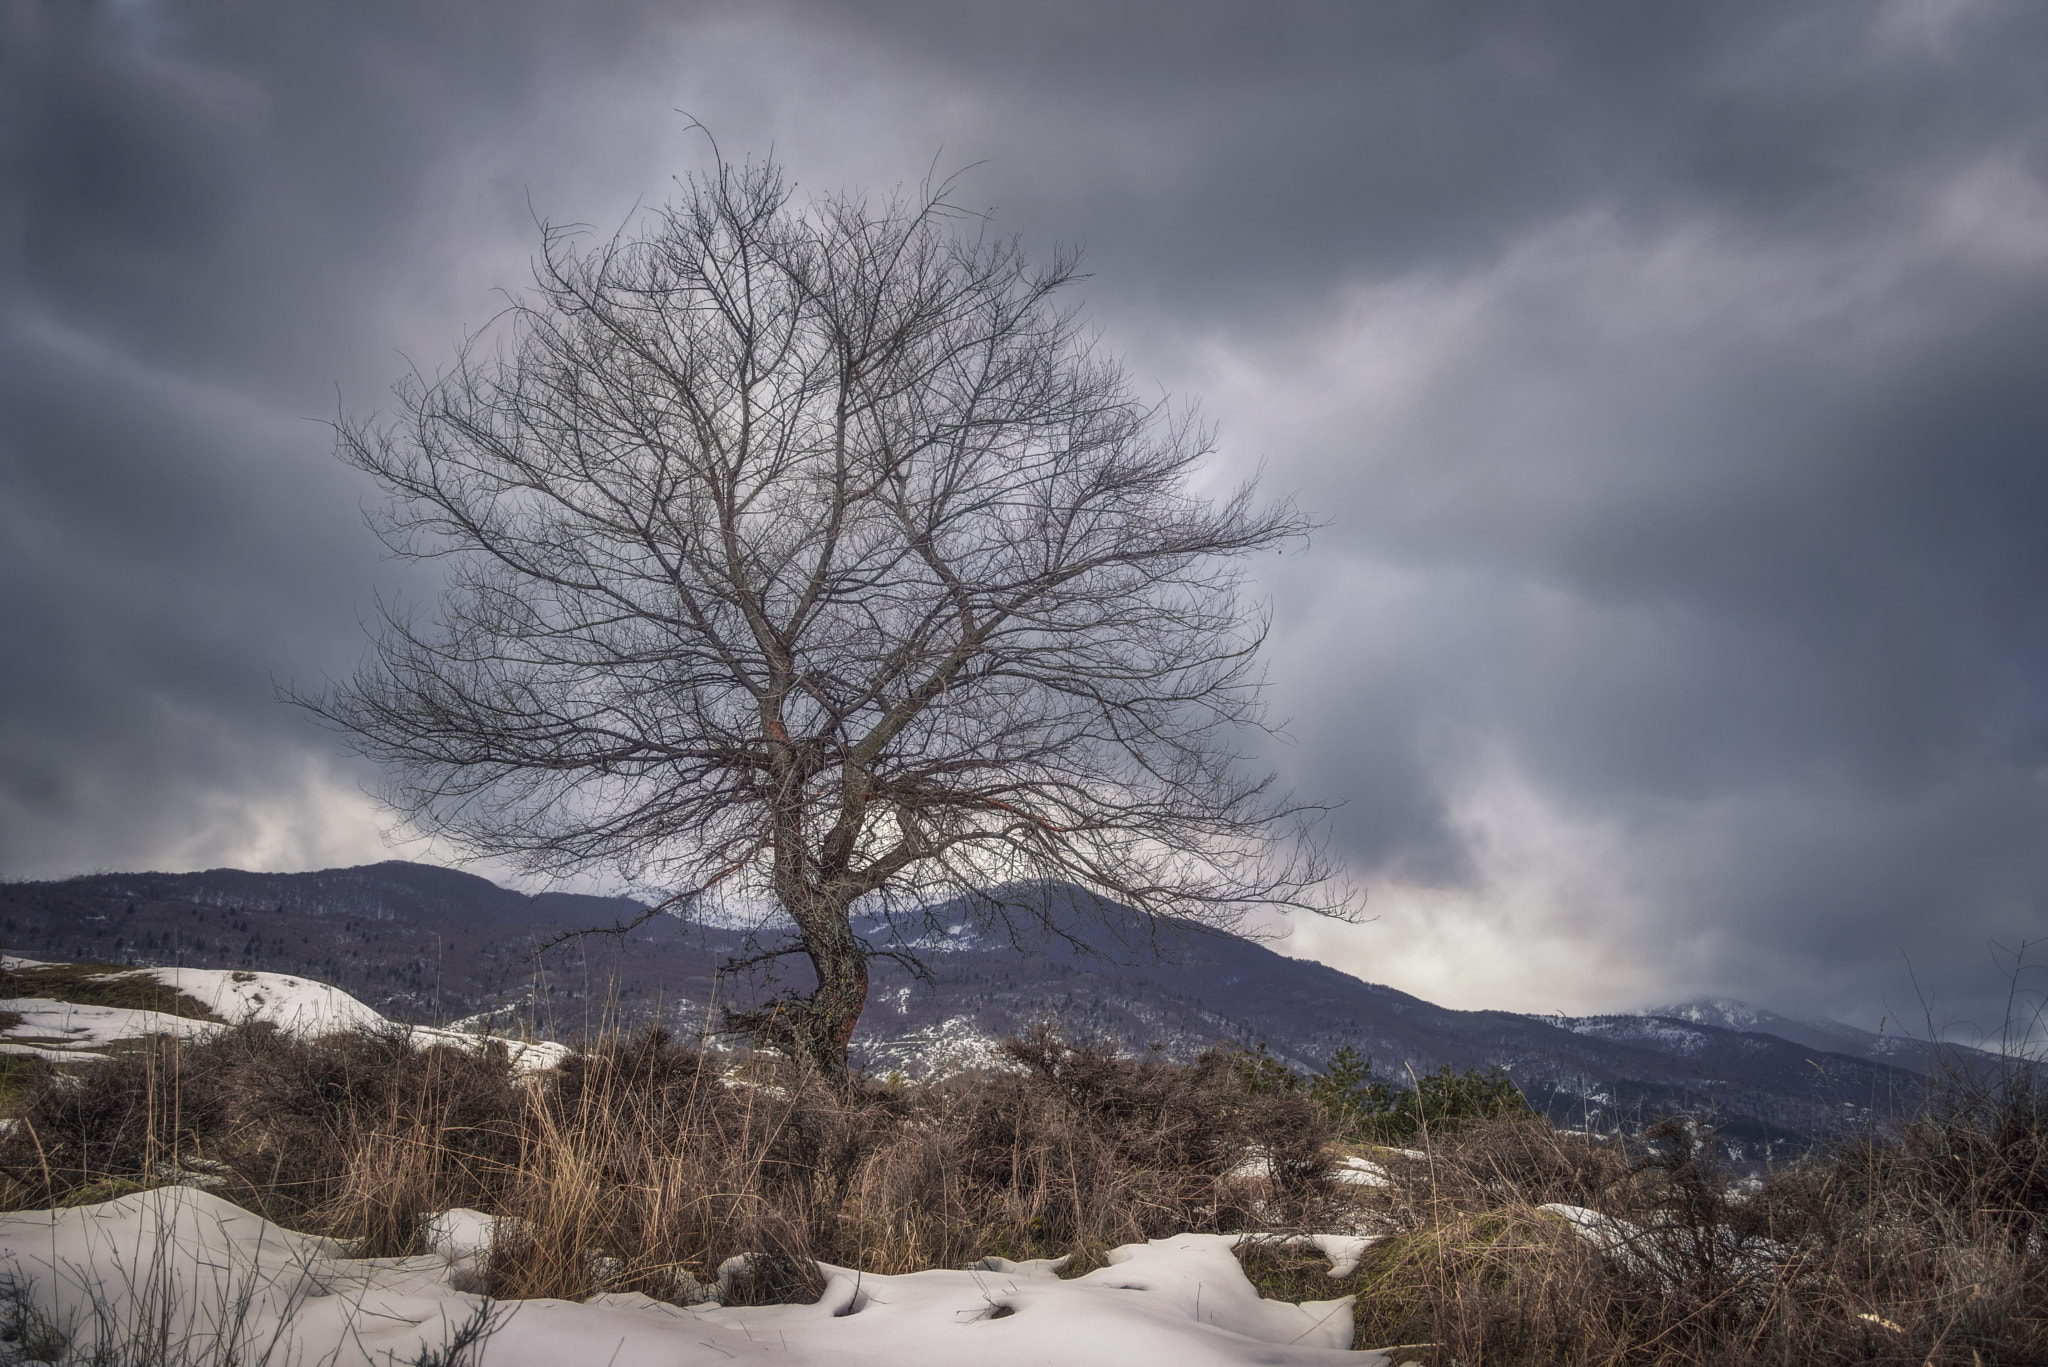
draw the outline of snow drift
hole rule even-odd
[[[1386,1355],[1347,1349],[1353,1331],[1350,1298],[1296,1305],[1260,1299],[1238,1265],[1228,1236],[1188,1235],[1117,1248],[1104,1268],[1064,1281],[1051,1263],[1014,1264],[993,1258],[970,1270],[875,1276],[826,1266],[826,1292],[816,1304],[759,1307],[677,1306],[636,1294],[612,1294],[581,1303],[551,1300],[494,1303],[463,1289],[476,1276],[478,1238],[450,1237],[433,1256],[353,1260],[341,1243],[284,1229],[202,1190],[168,1186],[92,1206],[0,1216],[0,1293],[12,1298],[9,1315],[60,1348],[62,1361],[160,1362],[175,1367],[215,1364],[368,1367],[457,1360],[480,1367],[682,1367],[739,1362],[889,1367],[972,1362],[976,1367],[1114,1361],[1121,1367],[1239,1367],[1242,1363],[1389,1365]]]

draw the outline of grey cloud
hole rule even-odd
[[[1003,211],[1039,236],[1083,236],[1103,274],[1101,290],[1167,310],[1180,324],[1217,315],[1284,328],[1337,284],[1436,262],[1472,263],[1509,248],[1532,225],[1597,204],[1651,226],[1705,214],[1822,239],[1888,213],[1925,173],[1998,144],[2031,141],[2024,113],[2043,104],[2028,62],[2010,58],[2042,43],[2043,17],[2009,7],[1961,6],[1938,34],[1915,35],[1909,6],[1435,5],[1421,2],[1364,7],[1185,5],[1158,19],[1109,20],[1095,5],[1038,5],[1024,22],[999,7],[870,6],[841,26],[900,67],[941,66],[977,94],[959,114],[975,154],[996,159]]]
[[[271,701],[270,681],[346,670],[373,593],[432,591],[379,559],[315,419],[376,406],[408,354],[430,368],[523,277],[536,213],[609,227],[704,158],[685,107],[740,155],[776,148],[811,186],[891,182],[979,160],[961,192],[1039,248],[1079,238],[1099,274],[1084,286],[1110,346],[1224,418],[1225,456],[1331,516],[1312,553],[1259,567],[1275,605],[1274,698],[1297,740],[1274,759],[1307,794],[1348,798],[1332,835],[1363,880],[1416,912],[1461,897],[1509,982],[1522,935],[1588,965],[1578,1005],[1713,989],[1870,1018],[1906,984],[1902,963],[1979,1016],[1996,985],[1984,946],[2042,932],[2048,802],[2048,374],[2048,159],[2040,72],[2048,14],[1994,4],[1444,5],[809,5],[13,5],[0,78],[0,482],[1,660],[0,867],[11,873],[199,862],[239,849],[283,865],[380,854],[332,741]],[[1364,972],[1428,926],[1404,912],[1327,952]],[[1408,988],[1455,996],[1452,947]]]
[[[1299,617],[1338,623],[1280,648],[1354,681],[1362,702],[1400,682],[1386,725],[1408,739],[1446,732],[1500,750],[1566,814],[1603,815],[1630,833],[1622,851],[1672,924],[1711,928],[1710,945],[1677,972],[1715,978],[1726,990],[1792,993],[1874,1019],[1877,977],[1897,988],[1908,960],[1946,987],[1982,974],[1985,944],[2039,935],[2044,739],[2042,555],[2044,384],[2038,259],[2001,266],[1996,290],[1903,231],[1840,248],[1893,262],[1854,272],[1866,290],[1845,300],[1783,261],[1828,263],[1798,242],[1747,246],[1738,259],[1776,288],[1731,310],[1642,287],[1640,261],[1669,252],[1664,239],[1601,241],[1589,274],[1508,276],[1436,307],[1465,315],[1439,363],[1395,398],[1373,393],[1297,437],[1310,453],[1288,468],[1340,511],[1331,554],[1402,585],[1400,599],[1362,614],[1342,577],[1278,590]],[[1373,775],[1368,747],[1325,740],[1307,779],[1372,794],[1366,816],[1343,823],[1350,849],[1398,884],[1412,844],[1384,848],[1372,821],[1393,789],[1413,792],[1414,768]],[[1423,764],[1426,792],[1456,788],[1464,769],[1455,744]],[[1707,243],[1690,264],[1710,286],[1728,270]],[[1454,802],[1437,804],[1437,844],[1459,843]]]

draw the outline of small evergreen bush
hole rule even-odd
[[[1337,1049],[1319,1072],[1307,1074],[1294,1070],[1261,1043],[1250,1049],[1238,1049],[1229,1060],[1246,1091],[1254,1095],[1301,1094],[1319,1109],[1342,1138],[1369,1143],[1405,1146],[1425,1130],[1451,1134],[1473,1121],[1535,1114],[1512,1077],[1499,1067],[1458,1073],[1448,1065],[1416,1078],[1414,1088],[1403,1088],[1375,1074],[1372,1060],[1348,1044]]]

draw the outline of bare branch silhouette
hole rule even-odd
[[[292,695],[386,768],[385,798],[414,826],[542,873],[616,868],[681,912],[715,887],[771,895],[793,920],[818,986],[747,1018],[760,1037],[838,1072],[865,1001],[871,954],[851,925],[857,910],[907,923],[942,897],[965,895],[981,923],[1013,935],[1055,926],[1053,903],[1127,907],[1230,929],[1257,903],[1343,912],[1310,833],[1319,810],[1281,795],[1235,748],[1264,724],[1256,660],[1267,618],[1241,595],[1242,558],[1307,536],[1312,522],[1288,502],[1259,503],[1249,484],[1211,502],[1187,489],[1212,435],[1193,413],[1143,401],[1061,298],[1079,264],[1070,250],[1039,266],[932,185],[911,199],[846,194],[799,203],[774,164],[720,165],[631,233],[598,240],[545,226],[534,289],[463,346],[446,372],[402,381],[397,419],[338,423],[338,451],[391,495],[378,530],[398,555],[446,560],[447,590],[431,617],[386,607],[370,664],[318,696]]]

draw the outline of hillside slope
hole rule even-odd
[[[1681,1017],[1540,1018],[1499,1011],[1458,1011],[1251,943],[1184,926],[1164,943],[1168,959],[1127,951],[1099,958],[1056,939],[1024,953],[974,933],[969,915],[933,909],[939,932],[918,941],[929,980],[880,959],[856,1048],[865,1067],[918,1073],[983,1062],[1000,1036],[1050,1016],[1070,1035],[1187,1057],[1215,1042],[1264,1043],[1297,1066],[1316,1067],[1341,1045],[1363,1050],[1396,1082],[1439,1068],[1503,1067],[1558,1120],[1578,1125],[1629,1123],[1658,1112],[1713,1110],[1730,1147],[1754,1157],[1802,1144],[1915,1095],[1919,1077],[1881,1058]],[[531,898],[458,871],[397,862],[303,874],[104,874],[59,882],[0,885],[0,933],[9,952],[37,957],[298,973],[332,983],[394,1019],[434,1025],[473,1019],[561,1040],[611,1025],[666,1024],[689,1031],[715,1023],[717,1003],[751,1004],[777,985],[766,971],[720,976],[719,965],[755,943],[744,929],[659,918],[625,936],[591,936],[542,948],[569,931],[612,925],[639,909],[631,901],[551,895]],[[1134,918],[1097,942],[1146,943]],[[809,983],[799,956],[784,959],[784,982]],[[885,927],[867,926],[874,942],[886,943]]]

